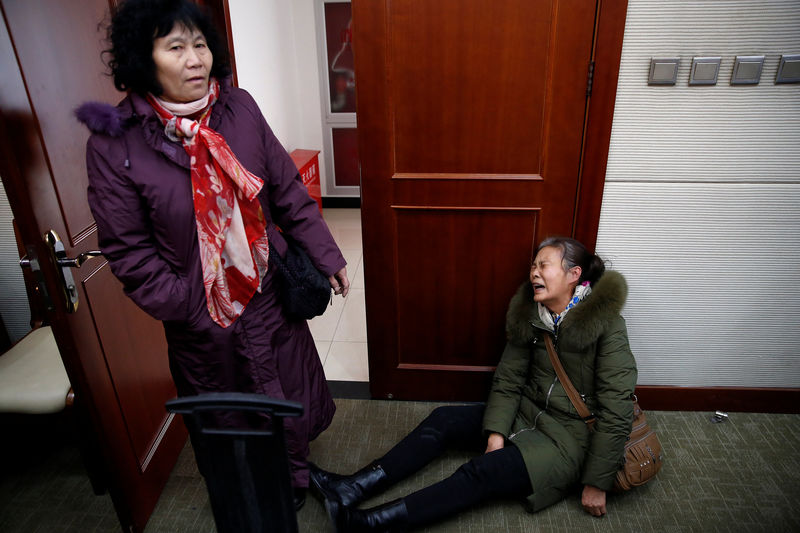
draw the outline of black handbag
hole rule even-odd
[[[282,236],[288,245],[285,255],[281,257],[270,240],[270,261],[277,268],[279,292],[285,313],[291,318],[296,319],[308,320],[324,313],[328,304],[332,301],[331,286],[327,277],[314,266],[304,249],[284,232]]]

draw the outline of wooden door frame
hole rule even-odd
[[[231,74],[232,85],[238,87],[238,79],[235,58],[234,44],[230,16],[230,9],[228,0],[195,0],[197,4],[206,9],[217,29],[222,40],[226,43]]]
[[[583,243],[591,250],[595,249],[604,188],[614,111],[628,0],[598,0],[593,47],[593,78],[591,92],[587,105],[582,153],[572,237]]]

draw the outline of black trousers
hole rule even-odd
[[[417,526],[450,516],[489,499],[508,497],[524,497],[533,493],[522,456],[518,448],[508,441],[502,449],[484,455],[488,439],[482,431],[482,421],[485,408],[483,404],[458,406],[445,406],[437,408],[408,435],[377,462],[382,466],[390,482],[395,483],[416,472],[448,449],[464,449],[480,454],[462,466],[451,476],[433,485],[411,494],[405,498],[410,526]]]

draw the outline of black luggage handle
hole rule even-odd
[[[181,414],[193,414],[200,411],[219,410],[254,411],[266,412],[279,417],[297,417],[303,414],[304,409],[301,403],[292,401],[275,399],[260,394],[233,392],[225,392],[221,393],[207,393],[194,396],[182,397],[167,401],[166,406],[168,411]]]

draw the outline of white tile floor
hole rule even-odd
[[[369,382],[367,354],[366,319],[365,310],[360,209],[343,209],[325,208],[323,215],[331,231],[347,262],[348,275],[351,281],[351,288],[347,297],[336,296],[333,303],[324,314],[308,322],[319,353],[327,379],[331,381],[348,381]]]

